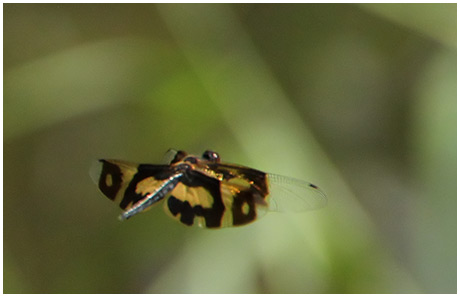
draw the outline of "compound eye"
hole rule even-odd
[[[220,162],[220,158],[218,154],[217,153],[213,151],[208,150],[203,153],[203,159],[205,159],[209,161],[218,162]]]

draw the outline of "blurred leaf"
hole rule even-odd
[[[7,4],[5,9],[4,130],[4,201],[5,289],[10,293],[286,293],[384,293],[455,292],[456,167],[455,102],[456,53],[452,52],[455,28],[453,4],[344,5],[340,4],[26,4]],[[317,183],[328,194],[329,206],[318,211],[295,214],[269,213],[259,221],[245,227],[220,230],[188,229],[167,217],[160,206],[125,223],[117,222],[118,207],[98,193],[87,172],[94,157],[113,157],[142,162],[160,162],[163,152],[172,147],[196,153],[208,148],[219,151],[223,160]]]
[[[456,48],[457,42],[457,33],[456,29],[457,17],[457,4],[453,3],[405,3],[379,4],[374,3],[370,4],[358,4],[362,7],[396,23],[401,24],[418,32],[418,33],[426,35],[452,48]]]
[[[154,67],[152,59],[146,61],[146,57],[152,57],[152,51],[162,51],[145,40],[132,38],[109,40],[85,45],[43,58],[6,71],[4,80],[5,100],[4,136],[6,140],[29,133],[67,119],[92,111],[122,102],[139,94],[139,88],[143,88],[146,70]]]
[[[414,214],[415,230],[414,236],[415,246],[412,260],[428,292],[435,293],[451,293],[456,291],[457,266],[451,257],[457,252],[457,226],[456,221],[457,212],[454,206],[457,202],[457,167],[455,161],[457,157],[457,132],[456,128],[457,114],[457,106],[456,51],[442,50],[427,63],[427,68],[417,84],[418,101],[413,112],[414,119],[412,128],[413,168],[418,178],[416,185],[418,189],[417,209]]]

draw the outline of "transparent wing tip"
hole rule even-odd
[[[327,196],[319,187],[315,185],[310,183],[309,185],[312,191],[316,193],[316,195],[318,195],[322,197],[323,198],[319,199],[318,204],[319,208],[326,206],[328,202]]]
[[[172,148],[171,148],[167,150],[162,159],[162,163],[165,164],[170,164],[172,160],[173,160],[176,155],[178,151]]]
[[[314,210],[325,207],[327,204],[327,196],[319,187],[314,184],[297,179],[271,174],[269,175],[270,183],[270,206],[268,210],[280,212],[300,212],[310,210]]]
[[[103,164],[101,159],[99,160],[94,160],[91,165],[89,172],[89,174],[91,178],[96,185],[99,183],[99,179],[102,171],[102,168]]]

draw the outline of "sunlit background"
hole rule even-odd
[[[257,5],[111,4],[90,5],[76,4],[4,4],[4,281],[4,293],[456,293],[456,4]],[[298,214],[270,213],[249,226],[216,230],[188,228],[166,217],[161,206],[123,223],[116,219],[121,210],[99,192],[87,174],[93,159],[114,158],[136,162],[159,163],[169,147],[200,154],[207,149],[217,150],[226,161],[310,181],[320,186],[328,196],[327,208]]]

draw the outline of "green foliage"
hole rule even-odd
[[[456,293],[456,114],[456,4],[354,5],[323,4],[268,5],[250,4],[166,4],[42,5],[4,4],[4,293]],[[160,206],[125,223],[117,220],[119,210],[99,193],[87,174],[92,160],[99,158],[117,158],[131,161],[157,163],[169,147],[199,153],[208,148],[219,152],[223,160],[307,180],[319,185],[328,195],[329,205],[322,210],[298,214],[269,214],[250,226],[215,231],[186,228],[167,217]]]

